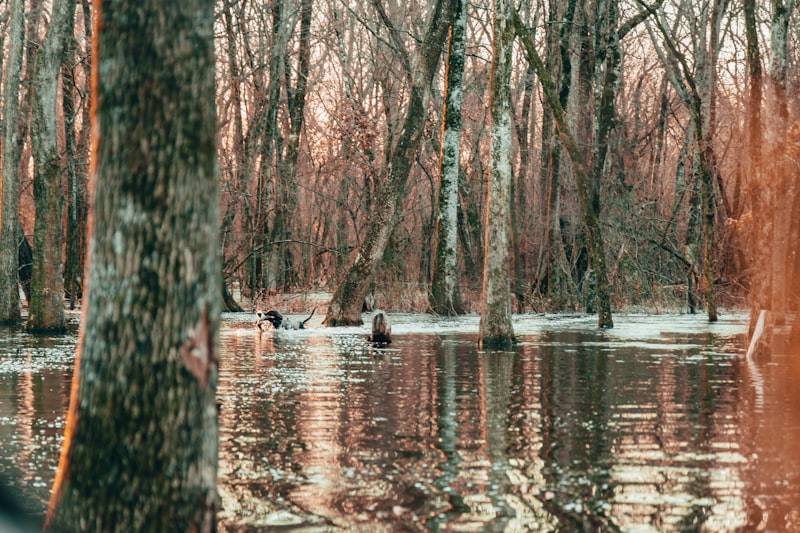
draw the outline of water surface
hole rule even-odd
[[[754,528],[789,529],[800,527],[797,505],[800,485],[800,456],[781,452],[781,442],[800,442],[800,432],[790,399],[772,384],[783,376],[779,360],[758,363],[757,380],[741,353],[743,317],[735,317],[710,326],[700,316],[617,316],[615,330],[596,331],[593,317],[515,316],[519,345],[510,352],[481,352],[476,345],[477,317],[448,320],[416,315],[393,315],[395,340],[390,349],[375,349],[364,341],[366,328],[321,329],[259,334],[248,315],[226,315],[221,335],[220,401],[220,524],[224,530],[394,530],[503,531],[600,529],[645,531]],[[68,396],[75,336],[38,337],[0,329],[0,472],[42,509],[56,465]]]

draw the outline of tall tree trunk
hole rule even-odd
[[[756,14],[756,0],[744,0],[744,6],[746,29],[746,54],[749,77],[749,88],[747,109],[748,113],[747,125],[748,129],[748,145],[750,157],[753,165],[758,165],[761,158],[762,131],[761,120],[761,105],[763,84],[761,58],[759,47]]]
[[[784,157],[773,165],[772,194],[774,200],[771,210],[773,217],[771,247],[770,251],[772,259],[771,272],[771,309],[778,314],[787,310],[788,278],[789,271],[785,260],[790,254],[792,244],[788,241],[790,230],[791,208],[787,193],[790,189],[789,175],[790,171]],[[774,138],[783,144],[787,138],[788,114],[787,78],[789,61],[788,46],[790,37],[788,29],[795,0],[771,0],[772,16],[771,20],[769,77],[772,89],[773,128]]]
[[[759,176],[761,172],[763,136],[761,118],[761,109],[763,93],[763,78],[761,56],[758,37],[755,0],[744,0],[745,27],[746,33],[746,55],[749,77],[749,88],[747,106],[747,162],[749,174]],[[750,278],[753,310],[750,321],[756,320],[760,310],[768,307],[769,294],[767,288],[768,276],[757,274]],[[758,224],[755,229],[756,235],[754,242],[755,251],[753,257],[752,272],[768,272],[769,267],[765,259],[769,255],[766,247],[768,234],[764,224]],[[751,203],[754,212],[764,214],[768,212],[765,203],[768,194],[763,187],[755,187],[752,191]],[[737,195],[733,217],[739,217],[739,203]],[[756,323],[752,322],[752,328]]]
[[[656,50],[667,70],[670,81],[688,108],[692,122],[697,161],[695,168],[696,177],[699,181],[702,220],[703,256],[703,288],[706,299],[708,318],[711,323],[717,321],[718,317],[714,294],[715,268],[714,223],[716,208],[714,179],[717,173],[713,142],[715,116],[715,73],[720,42],[720,33],[722,18],[729,0],[714,0],[711,12],[704,11],[699,26],[699,43],[695,43],[695,58],[694,75],[690,69],[683,53],[679,51],[674,39],[665,27],[659,16],[653,17],[669,51],[669,57],[663,52],[649,29]],[[706,38],[710,33],[710,43]]]
[[[509,277],[510,199],[512,135],[512,120],[510,96],[510,84],[512,49],[514,37],[513,0],[494,0],[494,19],[493,54],[491,76],[492,143],[491,151],[492,171],[486,194],[484,223],[485,227],[485,246],[480,327],[480,342],[482,347],[509,347],[515,341],[511,319],[511,294]]]
[[[699,158],[696,154],[694,158],[694,166],[695,170],[692,177],[688,219],[686,236],[685,255],[689,264],[687,268],[687,305],[690,314],[695,314],[697,310],[697,300],[695,292],[696,279],[698,279],[697,270],[697,266],[699,259],[699,237],[700,215],[701,208],[700,181],[698,174],[697,168],[699,164]]]
[[[437,0],[424,38],[414,62],[409,98],[402,129],[387,158],[386,179],[370,215],[365,236],[354,263],[336,289],[323,324],[330,326],[361,325],[361,306],[376,270],[382,258],[391,234],[396,224],[406,190],[406,184],[421,139],[425,116],[425,97],[437,68],[447,31],[442,0]]]
[[[618,37],[618,11],[617,0],[605,0],[596,2],[597,9],[595,30],[598,47],[595,51],[595,58],[593,82],[595,95],[594,130],[594,137],[592,159],[592,180],[590,184],[590,203],[594,228],[589,230],[591,242],[592,233],[597,234],[595,244],[590,243],[590,258],[596,279],[598,315],[600,327],[614,327],[611,311],[611,291],[604,256],[605,252],[603,238],[600,234],[601,200],[602,179],[605,172],[610,135],[615,125],[616,115],[615,103],[620,75],[621,61]]]
[[[61,331],[65,330],[63,269],[62,262],[62,233],[63,201],[61,183],[61,159],[58,144],[57,106],[58,80],[72,34],[75,6],[75,0],[64,0],[55,3],[52,16],[43,47],[37,55],[34,79],[31,137],[34,159],[34,196],[36,211],[33,251],[33,273],[28,329],[35,331]]]
[[[44,17],[42,15],[44,11],[43,0],[29,0],[29,8],[26,14],[24,73],[21,81],[22,85],[22,98],[20,104],[20,137],[23,149],[20,164],[20,175],[23,179],[31,174],[29,166],[31,158],[26,152],[26,144],[29,140],[30,130],[33,125],[32,109],[33,109],[35,95],[33,90],[34,86],[35,67],[37,63],[37,58],[41,45],[39,34],[40,25]]]
[[[24,26],[24,0],[10,0],[10,17],[8,25],[9,45],[3,94],[4,124],[4,134],[2,168],[2,226],[0,226],[0,323],[17,323],[20,319],[18,256],[19,222],[18,218],[19,204],[19,164],[22,140],[19,129],[19,108],[20,76],[23,54]]]
[[[79,294],[82,300],[86,271],[85,266],[88,247],[88,184],[91,122],[90,117],[91,102],[90,101],[91,91],[90,84],[91,76],[92,18],[92,11],[90,5],[90,0],[81,0],[82,22],[84,33],[84,49],[82,65],[84,83],[83,98],[81,109],[81,126],[78,136],[78,154],[80,154],[80,171],[78,175],[78,248],[79,266],[78,273],[80,281]]]
[[[282,160],[280,178],[281,199],[276,206],[276,220],[272,234],[272,241],[288,241],[293,239],[292,223],[297,209],[298,196],[297,170],[301,135],[304,122],[307,81],[309,70],[310,42],[310,29],[312,14],[313,0],[302,0],[300,10],[299,56],[298,60],[297,79],[292,89],[289,69],[285,68],[288,111],[290,122],[290,133],[286,148],[286,155]],[[279,283],[284,290],[297,281],[291,251],[291,244],[281,244],[277,251],[279,271],[283,274],[278,275]]]
[[[220,274],[218,236],[213,28],[215,4],[209,0],[160,1],[150,0],[110,0],[96,2],[93,71],[93,167],[94,199],[88,300],[85,306],[64,443],[49,510],[49,524],[57,530],[129,531],[134,530],[212,531],[215,527],[217,443],[215,394],[217,375],[216,341],[219,315]]]
[[[560,196],[561,190],[562,154],[557,131],[553,128],[552,111],[547,106],[543,123],[543,136],[546,128],[548,137],[548,151],[542,162],[544,221],[543,242],[539,260],[537,280],[539,287],[558,308],[563,308],[573,297],[573,285],[566,258],[561,231]],[[572,74],[571,42],[578,26],[574,23],[577,5],[577,0],[565,0],[562,14],[558,2],[551,3],[551,12],[548,31],[553,34],[554,43],[548,53],[548,72],[553,72],[558,84],[558,100],[562,108],[566,109],[571,94]]]
[[[586,231],[590,257],[596,270],[605,272],[605,259],[603,237],[599,220],[591,206],[592,176],[584,155],[580,149],[575,137],[567,124],[564,109],[559,100],[554,83],[539,55],[529,31],[515,14],[513,22],[517,34],[520,38],[529,60],[533,64],[542,86],[546,102],[553,113],[554,120],[562,146],[565,148],[570,160],[577,187],[579,207]],[[600,308],[598,315],[598,326],[603,327],[613,327],[613,320],[609,310]]]
[[[442,120],[442,135],[439,200],[436,224],[437,241],[430,305],[435,312],[444,315],[453,315],[462,314],[464,310],[460,299],[458,261],[458,218],[457,214],[460,165],[460,149],[462,124],[461,111],[463,96],[463,73],[465,56],[466,26],[466,6],[464,0],[450,0],[451,22],[448,61],[445,76],[446,95]]]
[[[257,110],[255,122],[248,132],[245,186],[248,190],[253,177],[257,177],[256,204],[251,225],[251,242],[250,251],[252,266],[250,270],[251,286],[254,299],[257,294],[257,289],[262,287],[275,288],[277,281],[276,276],[280,270],[276,263],[277,255],[266,243],[269,233],[270,184],[273,173],[278,131],[278,112],[283,64],[292,27],[288,21],[288,10],[284,0],[276,0],[272,5],[272,33],[273,37],[268,64],[268,85],[262,103]],[[262,278],[266,271],[267,279]]]
[[[523,93],[519,124],[516,129],[519,145],[519,156],[520,162],[515,178],[516,183],[512,197],[513,206],[512,213],[513,251],[514,276],[513,287],[518,312],[524,312],[526,300],[527,262],[527,225],[525,224],[527,208],[527,193],[530,156],[532,143],[530,126],[531,118],[531,105],[534,94],[534,79],[535,73],[533,67],[529,64],[524,77]]]
[[[714,263],[714,230],[715,208],[716,203],[714,199],[713,169],[711,161],[713,161],[713,150],[710,144],[710,140],[703,137],[698,137],[700,128],[696,126],[696,143],[699,148],[698,155],[699,164],[697,169],[698,175],[696,179],[700,179],[700,194],[703,234],[703,287],[706,300],[707,313],[709,322],[717,322],[718,316],[714,295],[715,268]]]
[[[74,94],[73,90],[75,83],[73,68],[74,64],[73,60],[75,52],[73,40],[70,35],[69,42],[69,61],[65,61],[62,67],[62,110],[64,119],[67,195],[66,257],[64,267],[64,288],[69,298],[70,309],[73,310],[79,297],[80,279],[82,266],[80,258],[80,238],[82,231],[79,214],[82,207],[82,200],[80,192],[80,177],[78,172],[75,124],[76,111]]]
[[[230,235],[234,232],[237,212],[244,211],[247,219],[251,218],[250,205],[246,198],[248,192],[245,188],[246,162],[245,145],[242,115],[242,108],[241,87],[242,83],[238,59],[238,50],[231,7],[233,0],[223,0],[222,5],[222,11],[226,40],[225,47],[228,71],[230,75],[230,101],[232,117],[234,160],[233,164],[231,193],[228,199],[228,203],[224,212],[221,227],[221,247],[222,265],[226,262],[225,253]],[[228,291],[225,281],[225,272],[223,272],[223,305],[226,311],[238,311],[242,308],[235,301]]]

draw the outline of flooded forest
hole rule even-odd
[[[0,0],[0,531],[769,531],[800,531],[800,4],[790,0]]]

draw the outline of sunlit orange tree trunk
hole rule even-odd
[[[218,252],[213,25],[213,1],[95,0],[93,77],[92,210],[88,300],[84,313],[65,438],[48,514],[48,523],[57,530],[118,531],[209,531],[215,528],[217,441],[215,340],[218,326],[220,282]]]

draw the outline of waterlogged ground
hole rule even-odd
[[[226,315],[221,336],[220,413],[220,524],[223,530],[397,530],[504,531],[600,529],[649,530],[800,529],[800,457],[786,443],[800,443],[800,432],[791,398],[777,385],[786,380],[780,358],[748,364],[741,351],[744,318],[738,315],[710,327],[700,316],[617,316],[614,331],[598,332],[591,317],[517,316],[514,323],[521,344],[512,352],[480,352],[476,346],[477,317],[449,320],[413,315],[393,316],[395,341],[388,350],[374,349],[364,341],[366,328],[322,329],[315,318],[308,331],[259,334],[248,315]],[[0,329],[0,472],[42,509],[54,473],[67,405],[75,336],[40,338]]]

